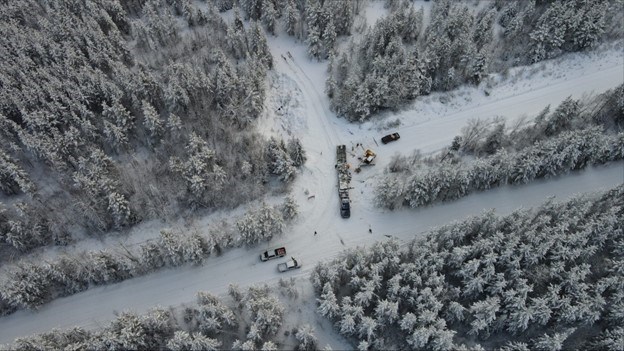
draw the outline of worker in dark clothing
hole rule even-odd
[[[315,231],[314,233],[315,237],[317,235],[317,231]]]

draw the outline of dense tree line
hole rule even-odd
[[[379,20],[356,42],[352,42],[340,51],[336,50],[337,37],[351,35],[355,15],[359,14],[363,1],[347,2],[314,0],[241,0],[242,18],[235,0],[215,0],[221,11],[234,9],[237,24],[243,18],[261,21],[272,35],[280,23],[289,35],[294,35],[306,42],[310,58],[330,58],[326,91],[337,114],[353,121],[366,119],[378,110],[397,107],[432,90],[449,90],[465,83],[479,84],[490,72],[504,71],[512,66],[533,63],[558,56],[565,52],[580,51],[594,47],[602,41],[622,38],[624,33],[619,25],[624,18],[619,0],[604,0],[589,2],[583,0],[565,1],[495,1],[476,11],[473,4],[443,0],[436,1],[432,7],[430,22],[426,27],[423,22],[423,9],[417,9],[410,0],[386,0],[386,6],[390,11],[389,15]]]
[[[284,308],[267,286],[255,286],[242,290],[235,286],[230,286],[230,302],[206,292],[198,292],[196,304],[185,308],[182,312],[183,318],[178,318],[175,310],[170,309],[156,308],[143,315],[130,312],[122,312],[117,318],[102,329],[90,331],[78,327],[67,330],[54,330],[46,333],[18,339],[10,346],[22,350],[49,350],[72,349],[105,350],[211,350],[215,351],[225,349],[252,350],[277,350],[279,345],[277,331],[281,329]],[[315,342],[314,330],[308,326],[300,326],[296,335],[298,348],[304,350]]]
[[[458,199],[474,191],[484,190],[506,184],[525,184],[539,178],[556,176],[595,165],[624,159],[624,133],[613,135],[605,135],[595,128],[566,132],[545,142],[539,142],[516,153],[510,154],[503,150],[489,157],[481,158],[467,164],[461,163],[453,164],[449,162],[430,167],[402,180],[396,176],[387,177],[376,189],[376,199],[381,206],[392,208],[403,205],[414,207],[424,206],[437,201],[448,201]]]
[[[297,205],[292,198],[286,198],[285,202],[274,207],[263,204],[257,208],[253,208],[236,223],[239,231],[229,231],[227,225],[220,223],[218,229],[205,235],[196,232],[184,233],[172,230],[162,230],[158,239],[148,241],[134,248],[121,247],[97,251],[88,251],[70,254],[62,254],[53,259],[34,262],[25,259],[11,266],[3,266],[6,271],[0,290],[0,315],[11,313],[18,309],[28,308],[33,309],[58,297],[71,295],[96,286],[109,284],[148,274],[164,267],[173,267],[189,264],[200,265],[209,255],[218,255],[226,248],[256,243],[282,234],[284,225],[292,220],[297,214]]]
[[[620,186],[604,193],[578,197],[562,203],[548,202],[532,210],[521,210],[500,218],[491,212],[433,230],[423,239],[417,239],[402,248],[397,241],[380,242],[367,249],[360,248],[349,250],[332,262],[317,264],[311,278],[318,297],[318,312],[332,320],[340,333],[354,340],[359,349],[395,349],[432,350],[501,348],[507,350],[617,349],[623,346],[622,313],[624,275],[620,267],[623,257],[624,230],[621,219],[624,214],[624,187]]]
[[[573,1],[519,1],[515,2],[503,1],[497,1],[495,7],[500,13],[498,23],[503,28],[500,52],[506,52],[502,59],[533,63],[558,56],[562,53],[578,51],[596,46],[600,41],[606,38],[621,38],[622,32],[621,26],[616,24],[622,20],[621,1],[595,1],[590,4],[585,1],[577,0]],[[525,45],[513,45],[515,41],[525,42]]]
[[[422,9],[417,11],[410,1],[387,1],[391,12],[366,32],[360,40],[351,43],[330,58],[326,91],[337,114],[353,121],[363,121],[380,109],[392,109],[432,90],[447,91],[465,83],[479,84],[490,72],[499,72],[516,65],[529,64],[558,56],[565,52],[579,51],[594,47],[604,40],[624,37],[620,25],[623,18],[620,1],[605,0],[590,2],[582,0],[564,1],[496,1],[476,10],[471,3],[446,0],[435,1],[431,9],[429,25],[424,26]]]
[[[461,136],[457,136],[450,147],[429,160],[421,160],[419,154],[412,158],[396,157],[388,168],[392,173],[381,180],[375,191],[377,204],[392,209],[398,206],[420,207],[438,201],[448,201],[457,199],[476,191],[484,190],[507,184],[524,184],[540,178],[556,176],[591,166],[624,159],[624,106],[623,101],[624,85],[584,102],[568,98],[551,113],[548,106],[535,119],[533,123],[519,124],[508,130],[502,120],[472,120],[462,131]]]
[[[453,158],[459,156],[474,156],[478,157],[491,155],[502,149],[509,151],[519,151],[538,142],[545,142],[550,138],[558,136],[563,132],[576,131],[592,127],[597,127],[605,133],[616,133],[624,131],[624,84],[593,97],[578,100],[568,97],[552,111],[550,106],[545,107],[531,122],[521,119],[508,127],[502,119],[496,118],[492,120],[484,119],[472,119],[462,130],[461,135],[456,137],[444,156]]]
[[[350,36],[354,20],[356,15],[364,4],[364,0],[346,1],[316,0],[212,0],[220,11],[234,10],[235,22],[242,24],[242,19],[261,22],[271,35],[276,35],[280,28],[289,35],[305,41],[308,47],[308,53],[312,58],[323,59],[328,58],[335,49],[338,36]],[[240,43],[234,34],[230,37]]]
[[[376,111],[385,107],[396,106],[420,95],[429,93],[432,87],[432,80],[428,74],[425,60],[419,58],[417,51],[411,44],[415,43],[423,26],[423,10],[415,11],[413,7],[404,11],[397,11],[378,21],[373,28],[365,34],[362,40],[337,56],[332,56],[328,68],[329,76],[327,80],[326,91],[331,100],[332,107],[338,115],[346,117],[350,120],[363,120]]]
[[[240,23],[226,24],[214,6],[204,11],[188,0],[94,1],[60,1],[26,0],[0,3],[0,86],[0,200],[4,213],[0,223],[0,248],[26,251],[41,245],[68,243],[81,231],[94,234],[131,225],[145,219],[171,217],[181,209],[234,207],[265,193],[272,176],[286,184],[294,178],[298,166],[305,162],[305,155],[298,141],[265,140],[249,127],[263,109],[266,73],[273,65],[262,27],[255,21],[246,28]]]

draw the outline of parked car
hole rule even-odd
[[[286,255],[286,251],[285,247],[281,247],[279,248],[273,249],[265,251],[264,253],[260,254],[260,257],[261,261],[267,261],[271,259],[282,257]]]
[[[284,263],[280,263],[277,267],[279,272],[284,272],[295,269],[301,268],[301,264],[294,257],[290,257],[292,258],[288,261]]]
[[[350,203],[348,198],[341,198],[341,204],[340,213],[342,218],[349,218],[350,216]]]
[[[390,142],[398,140],[400,137],[399,133],[396,132],[385,136],[381,138],[382,143],[385,144],[386,144]]]

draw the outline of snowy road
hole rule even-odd
[[[416,235],[437,226],[472,215],[480,214],[483,209],[496,208],[497,213],[506,214],[518,208],[528,208],[540,204],[549,195],[561,200],[582,191],[593,191],[611,187],[624,183],[624,162],[608,166],[519,187],[505,187],[469,196],[460,200],[414,211],[408,210],[383,213],[366,213],[372,221],[350,220],[330,221],[331,227],[318,227],[319,235],[315,236],[299,224],[293,233],[276,240],[270,244],[284,244],[290,253],[301,259],[304,266],[300,271],[281,274],[276,271],[276,261],[260,262],[257,256],[259,249],[253,250],[236,249],[216,258],[210,258],[201,266],[162,271],[143,277],[104,287],[96,288],[70,297],[58,299],[44,306],[37,312],[21,311],[0,320],[0,344],[10,342],[17,337],[46,331],[52,328],[66,328],[77,325],[92,329],[115,317],[113,313],[128,310],[142,312],[156,305],[164,306],[175,305],[193,301],[196,291],[204,290],[219,294],[226,292],[229,282],[244,286],[256,283],[274,283],[280,278],[308,274],[316,262],[333,258],[345,248],[368,245],[380,240],[387,240],[386,234],[403,241],[409,241]],[[369,222],[374,227],[373,234],[367,232]]]
[[[308,161],[292,189],[300,208],[300,217],[289,232],[262,247],[285,245],[291,254],[301,260],[304,266],[300,271],[278,274],[275,261],[262,264],[257,257],[262,248],[232,250],[219,257],[211,257],[201,266],[166,270],[117,284],[97,288],[49,303],[36,312],[22,311],[0,319],[0,344],[11,342],[17,337],[77,325],[94,328],[114,318],[115,313],[127,310],[142,312],[156,305],[166,306],[192,302],[197,291],[225,292],[229,283],[243,285],[275,282],[282,277],[307,275],[316,262],[333,258],[346,248],[372,244],[376,241],[388,239],[386,235],[406,241],[435,227],[494,207],[499,214],[506,214],[518,208],[528,208],[539,204],[548,196],[564,199],[574,194],[605,189],[624,183],[624,162],[522,186],[500,188],[472,195],[454,202],[416,210],[385,211],[374,207],[371,202],[371,188],[365,180],[380,174],[393,153],[419,149],[425,152],[435,151],[448,144],[469,118],[500,115],[512,120],[524,114],[533,115],[549,104],[555,106],[569,95],[577,97],[586,92],[601,92],[622,83],[624,74],[621,64],[590,67],[585,71],[539,86],[517,87],[504,94],[466,104],[458,110],[443,114],[420,115],[412,119],[405,117],[401,141],[379,148],[378,166],[367,169],[354,178],[352,218],[345,220],[339,217],[335,183],[335,146],[339,143],[349,144],[365,140],[373,145],[371,137],[378,137],[378,132],[337,119],[330,111],[328,99],[323,93],[325,64],[309,63],[302,46],[292,47],[291,39],[274,39],[270,44],[276,61],[275,70],[292,80],[302,92],[305,124],[291,133],[300,137],[308,154]],[[288,54],[287,47],[294,58],[284,60],[279,56]],[[408,115],[413,112],[405,111],[400,114]],[[374,234],[367,232],[370,225]]]
[[[491,118],[499,116],[508,121],[507,126],[511,122],[523,116],[534,117],[546,106],[551,105],[551,112],[555,109],[557,105],[568,97],[579,98],[584,94],[594,92],[599,93],[622,84],[624,79],[624,67],[621,63],[598,70],[587,75],[578,76],[571,79],[557,82],[551,85],[540,86],[527,91],[515,92],[511,95],[501,97],[497,99],[484,99],[482,104],[474,106],[468,106],[460,111],[447,115],[401,128],[401,137],[410,140],[418,140],[418,148],[425,153],[435,151],[449,145],[453,137],[460,134],[461,129],[470,118]],[[390,146],[391,151],[402,147],[396,143]]]

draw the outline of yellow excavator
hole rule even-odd
[[[361,171],[361,167],[374,165],[374,163],[372,163],[376,157],[376,153],[372,150],[370,149],[366,149],[363,156],[362,157],[358,157],[358,160],[360,160],[360,164],[355,168],[355,172],[358,173]]]

